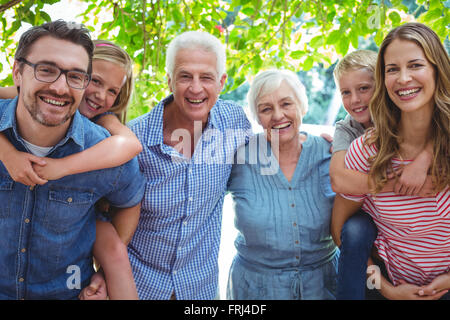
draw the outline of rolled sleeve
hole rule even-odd
[[[114,190],[109,194],[106,197],[110,203],[112,205],[119,208],[127,208],[135,206],[140,203],[144,195],[145,189],[145,178],[139,169],[137,158],[136,157],[122,166],[119,177],[116,183]]]

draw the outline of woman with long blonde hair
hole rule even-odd
[[[450,59],[439,38],[434,31],[422,24],[416,23],[407,23],[392,30],[384,40],[380,48],[376,68],[376,87],[370,106],[374,128],[353,142],[346,156],[346,164],[348,168],[368,173],[373,185],[372,193],[365,195],[338,195],[333,211],[333,218],[353,213],[361,207],[372,216],[379,230],[375,245],[378,253],[374,258],[386,277],[374,275],[380,293],[387,299],[430,299],[449,298],[450,280],[450,162],[449,154],[450,120]],[[396,175],[425,148],[431,148],[433,155],[429,172],[436,194],[429,197],[407,196],[381,191],[391,176]]]

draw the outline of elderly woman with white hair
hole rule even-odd
[[[339,252],[332,239],[330,232],[330,221],[334,197],[329,178],[330,144],[324,139],[299,131],[302,119],[306,112],[308,103],[304,87],[294,72],[280,70],[270,70],[259,73],[254,80],[248,94],[248,104],[265,132],[253,137],[248,144],[238,150],[228,185],[235,206],[235,223],[238,233],[235,243],[237,251],[230,270],[227,294],[228,299],[335,299],[337,264]]]

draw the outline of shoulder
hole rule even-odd
[[[319,136],[313,135],[308,133],[308,134],[301,132],[301,134],[305,134],[307,137],[306,141],[304,142],[304,146],[306,146],[311,149],[311,151],[319,154],[323,156],[324,155],[330,155],[331,157],[330,151],[331,143]]]
[[[241,129],[249,129],[250,124],[244,111],[243,107],[230,100],[226,100],[218,99],[211,111],[211,114],[215,122],[218,122],[218,125],[224,128]]]
[[[91,120],[80,114],[76,119],[83,127],[84,138],[85,144],[85,148],[88,148],[106,138],[110,136],[110,134],[106,129],[99,125],[91,121]]]

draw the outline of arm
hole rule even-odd
[[[331,159],[330,166],[330,177],[331,183],[333,190],[337,193],[364,194],[370,193],[369,188],[369,182],[368,175],[364,173],[358,171],[345,168],[345,159],[346,151],[342,150],[334,153]]]
[[[431,165],[433,156],[432,144],[428,143],[425,149],[409,164],[404,167],[399,178],[394,187],[394,192],[404,195],[420,195],[421,191],[426,191],[421,189],[423,189],[427,178],[427,174],[428,170]]]
[[[15,98],[18,94],[17,92],[17,88],[13,86],[14,87],[0,87],[0,99],[11,99]]]
[[[367,194],[371,193],[368,174],[358,171],[346,168],[345,165],[345,159],[346,151],[342,150],[334,153],[330,162],[330,177],[332,188],[336,193],[359,194]],[[395,179],[390,179],[380,192],[392,192],[394,188]]]
[[[54,180],[68,175],[114,167],[124,164],[139,154],[142,150],[142,146],[137,138],[131,130],[124,125],[120,123],[118,119],[113,115],[106,115],[99,119],[99,124],[106,128],[112,136],[85,150],[79,153],[71,155],[61,159],[53,159],[45,158],[47,165],[43,166],[33,166],[38,175],[49,180]]]
[[[113,208],[113,214],[112,223],[118,234],[123,243],[127,245],[131,240],[137,227],[139,221],[141,204],[139,203],[138,205],[128,208]]]
[[[342,195],[337,194],[334,203],[332,212],[331,225],[331,234],[334,241],[337,246],[340,246],[341,242],[341,231],[344,224],[348,218],[352,216],[355,212],[361,208],[363,202],[357,202],[346,199],[341,196]]]
[[[15,149],[15,148],[8,140],[3,133],[0,133],[0,159],[6,168],[12,179],[17,182],[30,186],[33,186],[37,184],[43,185],[48,181],[40,178],[32,168],[33,163],[44,165],[46,164],[44,158],[38,157],[32,154],[25,152],[21,152]]]

